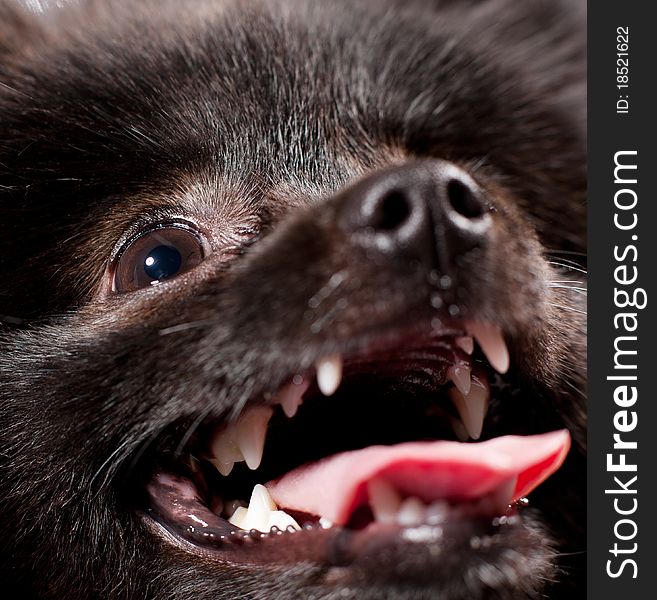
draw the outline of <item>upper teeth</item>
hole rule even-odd
[[[245,462],[251,470],[258,469],[262,459],[268,424],[273,412],[273,406],[257,406],[244,411],[237,421],[231,423],[216,435],[212,443],[212,461],[222,475],[229,475],[236,462]],[[473,373],[467,361],[459,359],[447,370],[447,378],[456,386],[448,391],[461,419],[449,417],[458,438],[465,442],[468,437],[476,440],[480,437],[490,398],[490,390],[485,376],[482,372]],[[278,510],[264,487],[256,484],[248,508],[238,507],[229,521],[242,528],[269,531],[274,525],[282,529],[299,526],[289,514]],[[394,488],[384,481],[374,481],[368,486],[371,507],[376,519],[383,522],[397,521],[406,525],[420,521],[425,509],[419,500],[411,498],[403,502]],[[502,374],[509,368],[509,354],[500,327],[479,322],[468,322],[465,327],[470,335],[456,338],[456,345],[467,354],[472,354],[475,339],[492,366]],[[319,390],[326,396],[333,395],[342,381],[343,359],[339,353],[323,356],[316,364],[316,377]],[[273,404],[280,404],[287,417],[294,417],[309,386],[308,379],[297,375],[293,380],[279,390],[273,398]],[[435,511],[443,511],[440,505]]]
[[[470,437],[468,431],[465,426],[461,418],[449,416],[449,421],[453,431],[459,441],[464,442],[468,441]]]
[[[471,385],[471,368],[467,365],[452,365],[447,372],[447,378],[451,380],[459,391],[466,397],[470,391]]]
[[[309,387],[309,383],[306,379],[299,377],[299,382],[293,379],[293,381],[282,388],[275,396],[273,400],[281,405],[284,412],[288,418],[292,418],[296,413],[303,400],[303,396]]]
[[[340,354],[335,354],[326,356],[319,360],[316,365],[317,373],[317,383],[320,390],[325,396],[331,396],[338,388],[342,378],[342,372],[343,362]]]
[[[473,353],[474,347],[474,339],[470,336],[464,336],[462,337],[457,337],[455,340],[456,345],[469,355]]]
[[[235,462],[245,461],[250,469],[254,470],[258,468],[262,458],[268,423],[273,413],[273,408],[269,406],[258,406],[245,411],[236,422],[230,424],[213,439],[212,450],[216,467],[223,475],[227,475],[231,472]]]
[[[213,441],[211,450],[214,457],[212,461],[215,465],[221,474],[225,476],[229,475],[233,468],[235,462],[240,462],[245,459],[238,447],[235,439],[236,433],[235,427],[230,425],[219,435],[215,436]]]
[[[212,447],[213,461],[220,473],[224,475],[230,474],[236,462],[245,462],[251,470],[258,469],[262,459],[268,423],[273,413],[272,406],[259,406],[246,410],[236,422],[230,424],[214,438]],[[453,426],[458,438],[463,440],[465,432],[472,440],[480,437],[484,418],[487,411],[490,392],[484,375],[472,378],[470,366],[462,360],[448,368],[447,377],[456,387],[449,392],[461,418],[462,425],[452,419]],[[473,337],[465,336],[456,339],[457,345],[467,353],[472,352],[473,338],[476,339],[492,366],[500,372],[505,372],[509,366],[509,353],[499,327],[479,322],[468,322],[465,327]],[[318,388],[325,395],[332,395],[338,388],[342,380],[343,362],[341,354],[330,354],[316,362]],[[292,381],[280,389],[274,397],[272,402],[280,404],[285,414],[290,418],[295,415],[309,386],[309,380],[297,375]]]
[[[457,388],[453,388],[449,390],[450,396],[460,416],[464,426],[468,434],[471,438],[476,440],[480,437],[488,407],[490,395],[490,390],[485,377],[473,376],[470,389],[467,394],[463,394],[461,390]]]
[[[211,460],[222,475],[226,476],[230,474],[236,462],[245,462],[250,469],[254,470],[258,468],[262,459],[268,424],[273,412],[273,406],[256,406],[245,411],[235,422],[231,423],[215,435],[211,447],[213,458]],[[273,402],[280,404],[285,414],[290,418],[294,416],[303,400],[303,395],[309,387],[309,382],[300,376],[295,378],[274,396]]]
[[[301,529],[297,522],[287,513],[278,509],[275,503],[264,486],[257,484],[253,490],[248,508],[242,507],[238,507],[230,518],[228,519],[231,524],[246,530],[256,529],[262,532],[268,532],[275,526],[284,531],[291,527],[298,530]]]
[[[509,367],[509,352],[500,327],[482,322],[471,321],[466,324],[466,329],[478,343],[489,362],[500,374],[506,373]]]

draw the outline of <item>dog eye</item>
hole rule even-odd
[[[202,262],[207,254],[207,245],[199,233],[181,225],[165,225],[142,233],[128,243],[115,260],[112,290],[118,294],[137,290],[177,276],[192,269]]]

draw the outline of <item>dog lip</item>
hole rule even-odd
[[[369,570],[380,561],[389,565],[390,573],[399,571],[400,560],[410,548],[418,559],[418,546],[425,547],[420,560],[426,565],[420,568],[430,572],[457,541],[495,535],[506,529],[516,529],[523,526],[522,517],[513,509],[505,516],[498,518],[463,518],[433,525],[428,523],[410,526],[376,522],[363,529],[353,530],[337,526],[325,528],[318,524],[305,524],[300,532],[293,529],[282,531],[274,529],[267,533],[255,530],[245,531],[232,526],[205,507],[193,483],[184,476],[158,472],[147,485],[152,505],[141,513],[142,521],[153,534],[201,559],[223,565],[230,564],[258,567],[280,565],[287,566],[312,563],[330,569],[337,568],[341,577],[349,577],[349,566],[355,572]],[[378,569],[369,573],[372,582],[381,575]]]
[[[399,523],[371,522],[363,529],[340,526],[328,526],[315,516],[313,520],[297,519],[302,525],[301,532],[291,528],[283,532],[275,527],[269,532],[240,529],[211,510],[190,478],[159,471],[147,485],[151,503],[144,515],[152,529],[180,546],[209,559],[245,564],[293,564],[305,561],[328,566],[346,566],[359,563],[363,558],[361,549],[366,548],[369,553],[379,553],[384,561],[387,552],[395,552],[409,543],[416,544],[438,539],[444,530],[464,533],[491,532],[501,521],[488,514],[469,512],[450,513],[451,521],[442,524],[423,523],[418,526],[405,526]],[[467,324],[454,322],[433,331],[431,336],[400,333],[369,344],[364,352],[361,345],[356,353],[344,348],[336,361],[336,350],[318,356],[325,356],[334,373],[339,372],[340,380],[365,371],[371,366],[381,368],[387,359],[400,372],[405,372],[410,364],[421,365],[423,360],[434,361],[433,377],[441,380],[440,386],[452,380],[456,387],[463,387],[464,382],[449,371],[456,362],[470,365],[472,360],[480,361],[482,357],[471,356],[476,338],[478,343],[482,335]],[[301,386],[312,394],[322,394],[321,387],[310,369],[297,371]],[[506,526],[521,526],[522,520],[513,511],[502,520]],[[265,397],[266,407],[278,404],[277,392]],[[422,342],[407,347],[401,353],[399,340]],[[503,341],[501,330],[495,329],[491,337]],[[287,416],[294,415],[298,406],[288,406]],[[293,376],[283,381],[289,384],[300,384]],[[441,347],[445,355],[436,354],[436,347]],[[388,377],[392,372],[384,366],[384,372]],[[499,360],[493,367],[498,371],[501,364]],[[298,511],[291,510],[291,517],[297,517]],[[479,342],[483,355],[488,355]]]
[[[304,524],[303,533],[292,529],[285,531],[274,529],[266,533],[255,530],[247,531],[239,529],[218,516],[205,505],[191,479],[183,475],[157,471],[150,480],[146,488],[152,503],[141,515],[148,527],[167,541],[206,558],[212,558],[235,563],[259,564],[294,563],[304,559],[319,563],[326,563],[331,555],[330,547],[331,541],[338,533],[337,529],[325,529],[319,525]]]

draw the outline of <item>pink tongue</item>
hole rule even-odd
[[[516,500],[530,492],[560,467],[570,447],[570,437],[566,429],[545,434],[525,437],[506,436],[479,443],[465,443],[442,441],[398,444],[394,446],[374,446],[356,451],[341,453],[291,471],[278,480],[267,484],[270,494],[278,506],[324,517],[337,524],[345,524],[354,510],[366,500],[368,482],[374,479],[385,479],[397,489],[402,497],[415,496],[428,503],[442,498],[457,502],[479,498],[516,479],[512,500]]]

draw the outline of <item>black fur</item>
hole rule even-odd
[[[57,11],[50,20],[30,15],[9,0],[0,5],[0,493],[0,580],[27,598],[284,599],[528,598],[543,593],[556,600],[584,596],[585,302],[579,290],[586,278],[570,260],[585,266],[584,14],[579,2],[487,0],[317,2],[296,0],[91,1]],[[425,319],[431,302],[421,274],[366,261],[334,225],[344,188],[369,173],[419,158],[440,158],[459,164],[476,178],[492,199],[498,244],[490,263],[465,262],[454,301],[464,313],[496,321],[509,333],[515,372],[524,393],[490,409],[492,422],[504,422],[508,433],[531,433],[569,427],[575,444],[565,467],[534,493],[524,529],[501,537],[487,560],[473,559],[466,550],[448,556],[438,573],[407,580],[369,576],[371,568],[361,564],[339,577],[327,566],[307,564],[288,569],[221,565],[184,551],[153,534],[133,507],[141,493],[132,475],[144,449],[168,425],[211,411],[219,417],[322,355],[398,322]],[[199,269],[156,289],[120,296],[102,294],[111,252],[124,233],[173,216],[191,217],[210,231],[216,251]],[[308,301],[335,271],[348,273],[339,312],[323,304],[308,318]],[[312,320],[332,325],[312,333]]]

